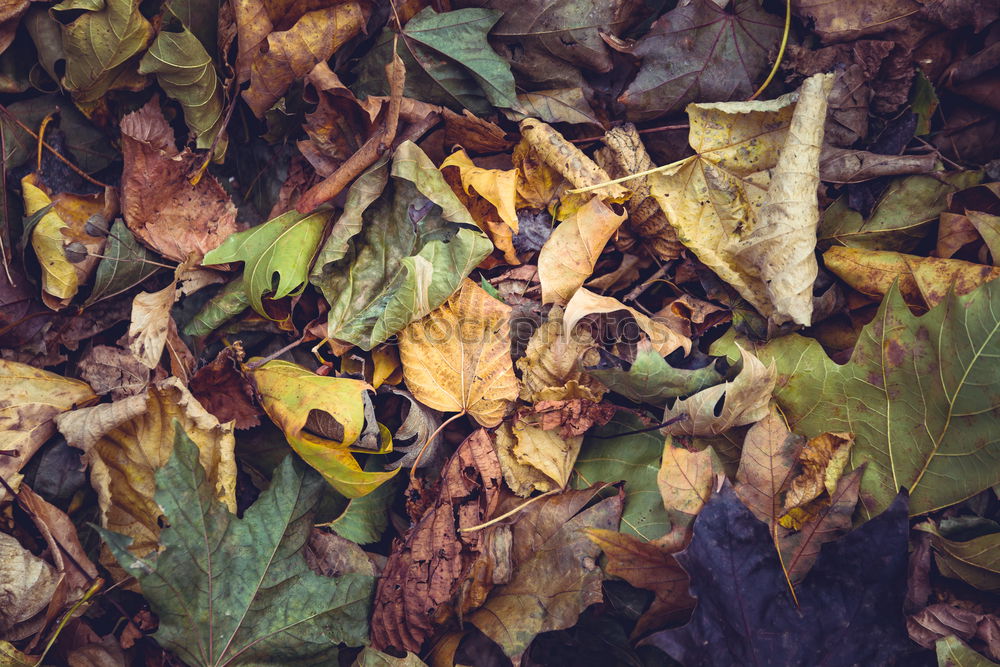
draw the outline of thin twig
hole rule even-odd
[[[459,528],[457,532],[470,532],[480,530],[500,522],[508,518],[521,511],[536,501],[543,498],[562,491],[562,488],[556,488],[531,498],[507,512],[484,523],[475,526],[463,528]]]
[[[273,353],[260,359],[249,362],[245,365],[248,370],[253,370],[279,357],[304,342],[308,334],[304,332],[299,339],[285,346]]]
[[[6,135],[3,131],[2,121],[0,121],[0,153],[2,153],[2,184],[3,196],[2,194],[3,217],[3,229],[0,233],[0,256],[6,277],[11,286],[15,285],[13,278],[10,272],[5,240],[5,236],[10,231],[9,218],[9,211],[7,185],[7,162]]]

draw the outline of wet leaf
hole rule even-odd
[[[625,104],[630,120],[646,120],[680,109],[689,102],[721,102],[749,96],[755,89],[769,65],[768,53],[777,43],[781,34],[781,18],[767,13],[754,0],[737,0],[731,8],[709,0],[695,0],[663,15],[637,44],[631,52],[643,61],[638,74],[619,100]]]
[[[274,359],[254,370],[251,375],[260,396],[261,404],[268,415],[282,430],[290,446],[344,496],[354,498],[369,494],[399,471],[386,472],[364,472],[349,448],[360,436],[365,425],[363,393],[372,389],[364,381],[320,376],[296,364]],[[317,433],[316,420],[322,420],[329,425]]]
[[[217,497],[215,486],[202,468],[197,447],[178,429],[173,455],[156,476],[156,500],[170,523],[162,533],[163,551],[136,558],[127,537],[104,529],[102,536],[124,568],[136,577],[160,622],[154,638],[192,665],[215,666],[304,659],[336,661],[337,644],[363,645],[367,632],[366,619],[373,582],[370,576],[349,573],[333,579],[310,572],[302,553],[322,484],[318,476],[308,474],[287,458],[276,471],[270,486],[239,520]]]
[[[511,359],[508,326],[510,308],[493,298],[470,280],[465,280],[458,292],[442,306],[420,320],[409,325],[400,335],[400,353],[405,381],[417,400],[434,409],[449,412],[466,412],[484,426],[496,426],[503,417],[510,402],[517,398],[518,386]]]

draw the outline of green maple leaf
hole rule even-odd
[[[104,529],[100,532],[120,564],[137,579],[160,623],[154,639],[192,665],[218,667],[241,664],[272,665],[335,664],[338,643],[357,646],[366,642],[373,577],[350,573],[331,579],[311,572],[302,553],[312,522],[312,512],[325,482],[317,475],[310,474],[288,456],[276,471],[270,486],[239,520],[215,499],[214,484],[206,480],[196,447],[180,429],[172,458],[157,474],[156,500],[171,524],[161,532],[162,552],[138,559],[127,550],[130,539]]]

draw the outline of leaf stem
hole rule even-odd
[[[505,513],[488,521],[478,525],[464,528],[459,528],[457,532],[470,532],[480,530],[500,522],[523,510],[531,504],[540,499],[563,491],[558,487],[531,498]]]
[[[467,413],[466,409],[445,420],[428,438],[423,445],[415,458],[411,467],[410,475],[411,483],[415,481],[415,474],[421,459],[426,450],[431,442],[442,432],[445,427]]]
[[[790,30],[791,6],[791,0],[786,0],[786,8],[784,28],[781,42],[775,62],[768,76],[765,80],[753,95],[749,97],[747,101],[753,101],[768,87],[777,72],[779,66],[783,59],[787,44]]]

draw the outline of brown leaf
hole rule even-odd
[[[918,613],[907,617],[906,621],[908,634],[913,641],[925,648],[933,649],[937,640],[953,634],[964,641],[978,639],[985,645],[983,651],[993,660],[1000,660],[1000,645],[997,641],[997,631],[1000,627],[1000,617],[993,614],[986,614],[953,604],[943,603],[936,603],[925,608]]]
[[[309,540],[303,552],[308,565],[315,573],[328,577],[338,577],[345,574],[361,574],[369,576],[377,576],[374,565],[364,550],[357,544],[334,533],[314,527],[310,533]]]
[[[499,502],[502,477],[490,437],[484,429],[479,429],[465,440],[442,470],[440,495],[435,503],[403,537],[395,542],[377,589],[371,621],[372,645],[380,650],[390,647],[417,652],[434,631],[436,625],[446,620],[459,587],[469,574],[476,562],[487,557],[492,531],[459,532],[463,528],[474,527],[491,517]]]
[[[545,497],[524,508],[511,528],[513,537],[511,581],[495,588],[484,606],[467,618],[502,648],[505,654],[516,663],[536,634],[571,627],[585,608],[604,599],[601,588],[602,572],[595,562],[600,548],[588,538],[585,530],[589,528],[616,530],[619,524],[624,502],[623,491],[584,509],[603,486]]]
[[[197,371],[191,381],[189,387],[190,391],[199,402],[222,423],[233,421],[236,429],[247,429],[258,425],[260,412],[257,406],[253,388],[240,366],[243,351],[231,346],[221,350],[214,360]]]
[[[518,411],[518,418],[525,423],[548,431],[559,429],[560,438],[569,438],[582,435],[593,426],[603,426],[613,417],[617,407],[609,403],[597,402],[586,399],[575,398],[566,400],[541,400],[530,406],[521,407]]]
[[[745,437],[734,489],[738,497],[758,519],[773,526],[781,515],[782,502],[780,496],[790,482],[794,463],[805,439],[790,432],[775,406],[771,404],[765,417],[750,428]]]
[[[81,378],[88,383],[98,395],[110,394],[113,399],[117,400],[142,392],[148,383],[150,372],[132,353],[121,348],[103,345],[97,345],[87,350],[79,363],[79,370]]]
[[[801,507],[819,497],[824,490],[833,495],[846,465],[854,437],[849,433],[824,433],[809,440],[798,456],[800,470],[792,480],[784,501],[784,508],[786,512],[793,508]]]
[[[953,193],[948,196],[949,205],[947,210],[941,213],[936,253],[939,257],[950,258],[966,245],[981,240],[989,251],[993,264],[1000,262],[1000,182],[984,184]]]
[[[694,520],[715,489],[723,471],[721,462],[712,448],[708,447],[700,451],[692,451],[674,444],[669,435],[665,441],[660,469],[657,474],[657,484],[664,506],[671,520],[671,532],[659,540],[659,544],[678,550],[689,541]]]
[[[204,158],[194,155],[190,150],[178,151],[174,142],[173,130],[164,119],[155,98],[139,110],[125,116],[121,123],[124,170],[122,178],[122,206],[125,222],[141,241],[169,259],[184,262],[193,251],[199,258],[222,243],[227,237],[236,232],[236,209],[227,193],[213,176],[205,173],[196,186],[188,181],[189,174],[199,167]]]
[[[651,318],[611,297],[601,296],[580,287],[573,295],[564,312],[563,323],[567,334],[572,337],[579,335],[577,328],[592,320],[604,320],[611,329],[612,338],[616,339],[625,331],[629,329],[627,322],[632,319],[640,330],[647,336],[653,347],[661,356],[666,356],[679,348],[687,354],[691,348],[691,340],[671,329],[664,321]]]
[[[609,575],[620,577],[633,586],[653,591],[656,597],[638,621],[632,633],[634,638],[660,628],[670,622],[681,622],[695,605],[695,600],[690,596],[688,588],[689,579],[687,574],[671,554],[650,543],[646,543],[632,536],[614,531],[597,529],[587,529],[586,534],[601,548],[608,560],[605,570]]]
[[[30,636],[41,629],[42,619],[37,616],[47,607],[58,585],[59,575],[50,565],[27,550],[13,537],[0,532],[0,597],[4,602],[0,607],[0,639],[15,640]]]
[[[563,310],[556,305],[551,310],[545,323],[536,329],[528,342],[524,356],[515,363],[521,374],[520,399],[530,403],[546,400],[560,400],[574,398],[584,398],[599,402],[606,390],[603,384],[582,370],[586,366],[597,365],[598,357],[593,339],[584,329],[571,335],[563,327]]]

